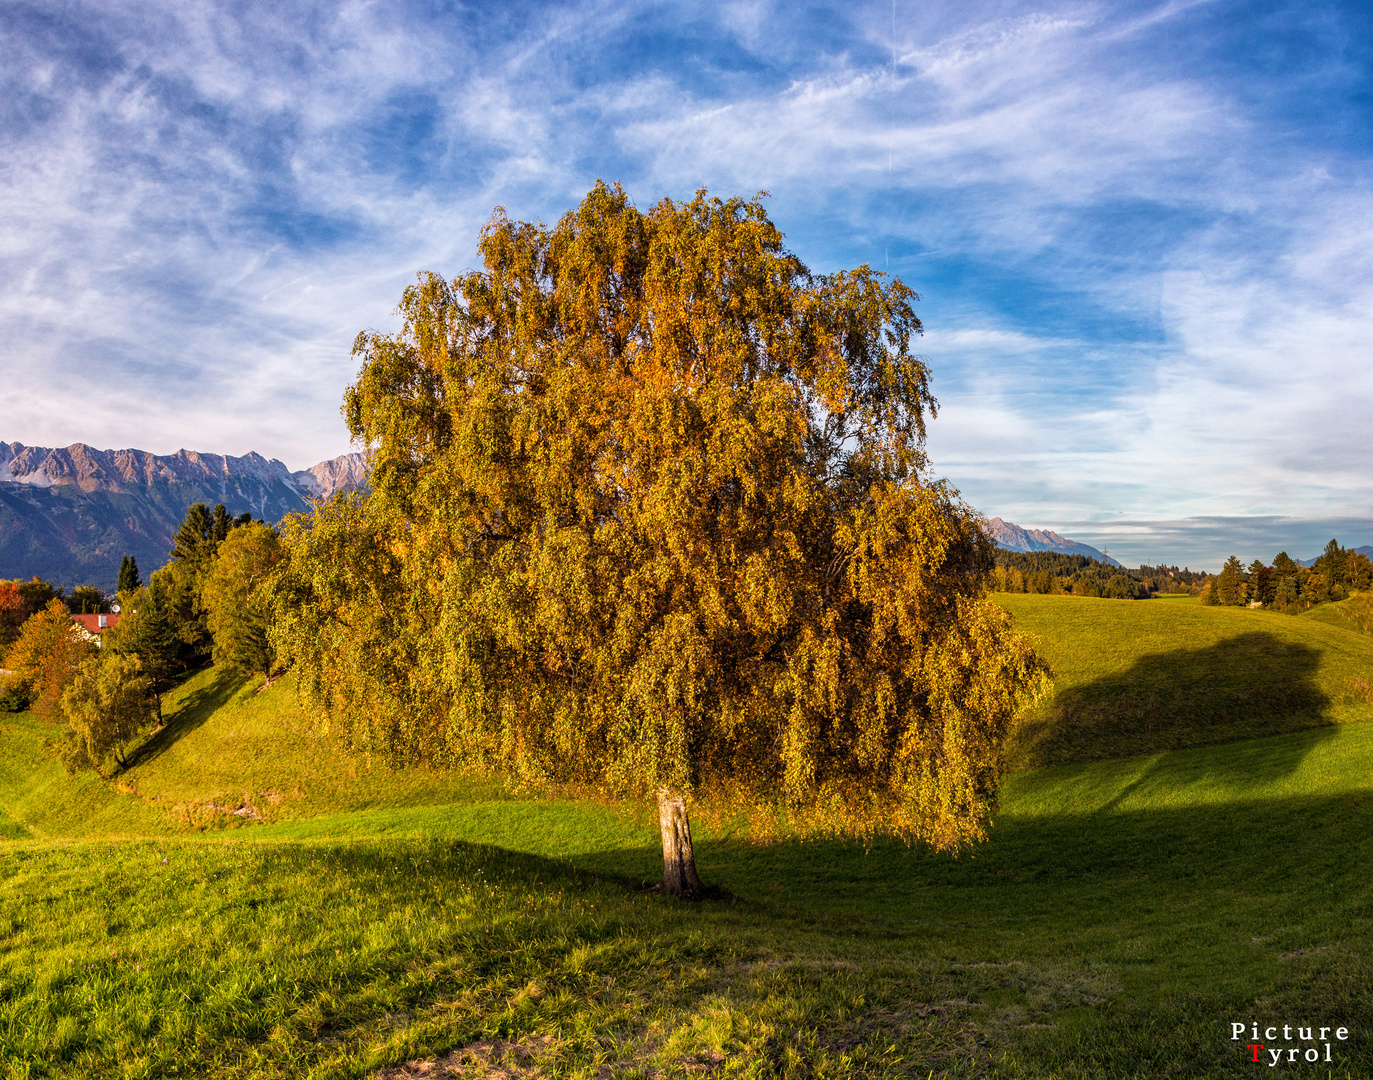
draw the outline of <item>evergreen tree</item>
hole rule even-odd
[[[195,650],[182,641],[157,587],[151,584],[126,595],[126,604],[118,626],[106,633],[103,648],[113,653],[137,658],[141,672],[148,678],[154,706],[160,716],[158,697],[172,686],[175,675],[188,669],[200,657]]]
[[[270,598],[267,588],[272,573],[281,557],[281,548],[276,529],[261,523],[234,527],[221,544],[205,578],[202,595],[213,640],[213,657],[216,663],[250,674],[262,674],[269,682],[275,654],[268,638]]]
[[[1336,539],[1332,538],[1326,546],[1322,554],[1317,560],[1313,569],[1322,575],[1327,593],[1333,594],[1340,590],[1344,583],[1346,575],[1346,558],[1344,550]]]
[[[174,536],[170,562],[152,575],[151,582],[163,614],[174,628],[179,645],[178,654],[181,661],[188,666],[209,657],[212,642],[202,601],[203,585],[219,544],[234,524],[223,504],[217,504],[212,512],[204,503],[196,503],[188,508],[186,515]]]
[[[130,554],[122,557],[118,578],[117,593],[121,594],[132,593],[142,586],[141,580],[135,557]]]
[[[224,504],[220,503],[214,507],[210,529],[209,538],[216,548],[225,540],[235,523],[228,513]]]
[[[1256,558],[1249,568],[1249,578],[1251,586],[1251,598],[1265,605],[1271,604],[1275,595],[1274,571]]]
[[[1286,577],[1295,576],[1300,569],[1298,565],[1285,551],[1281,551],[1275,556],[1272,566],[1274,573],[1279,577]]]
[[[198,502],[191,505],[173,538],[173,547],[170,553],[172,559],[179,562],[197,564],[209,556],[212,543],[213,518],[206,504]]]
[[[1232,555],[1226,561],[1216,582],[1217,598],[1219,603],[1226,606],[1237,606],[1242,603],[1242,588],[1245,583],[1245,577],[1242,565],[1237,557]]]

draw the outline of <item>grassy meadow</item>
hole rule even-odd
[[[0,961],[0,1076],[348,1077],[442,1075],[417,1063],[439,1059],[452,1075],[606,1077],[1235,1077],[1260,1069],[1230,1024],[1348,1027],[1328,1062],[1283,1061],[1271,1071],[1314,1077],[1373,1077],[1373,917],[1368,868],[1373,859],[1373,635],[1327,621],[1164,600],[1127,602],[1044,596],[998,596],[1055,670],[1055,694],[1025,718],[1013,743],[1016,764],[989,842],[957,858],[894,845],[784,840],[760,846],[731,828],[697,828],[697,863],[719,898],[688,904],[640,891],[662,870],[653,815],[612,806],[515,799],[497,785],[418,770],[395,772],[348,757],[301,712],[285,679],[263,693],[208,670],[189,679],[167,702],[168,722],[115,782],[66,775],[43,745],[53,734],[26,714],[0,716]]]

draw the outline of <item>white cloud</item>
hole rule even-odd
[[[817,270],[886,259],[928,297],[921,311],[941,412],[930,434],[933,460],[985,511],[1025,523],[1255,514],[1333,515],[1372,503],[1369,349],[1373,302],[1367,145],[1320,146],[1279,127],[1245,86],[1166,59],[1161,30],[1185,40],[1206,8],[1178,3],[1127,14],[1110,5],[1067,4],[1018,14],[900,4],[895,40],[887,4],[821,15],[763,2],[668,10],[605,4],[473,12],[460,32],[408,21],[388,4],[263,8],[245,16],[209,3],[148,6],[123,14],[76,11],[103,62],[74,70],[37,31],[10,30],[13,78],[51,107],[46,119],[0,129],[0,323],[5,329],[0,438],[267,453],[299,467],[347,448],[337,402],[355,367],[348,348],[361,327],[392,327],[391,307],[419,268],[456,272],[474,263],[476,234],[494,204],[550,221],[599,177],[622,179],[641,202],[707,185],[721,194],[771,189],[773,215]],[[432,102],[432,134],[407,140],[401,125]],[[647,59],[632,54],[650,31],[669,43]]]

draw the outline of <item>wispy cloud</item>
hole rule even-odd
[[[1368,343],[1373,337],[1369,120],[1357,97],[1373,65],[1358,5],[1294,5],[1258,13],[1226,3],[920,5],[868,6],[571,4],[437,8],[411,3],[7,5],[0,10],[0,327],[0,438],[265,452],[300,466],[347,448],[336,405],[354,367],[348,346],[361,327],[386,327],[400,290],[419,268],[455,272],[473,263],[477,229],[497,202],[517,216],[552,220],[600,177],[622,180],[640,203],[706,186],[723,195],[770,189],[773,216],[816,270],[867,263],[900,275],[924,294],[925,341],[942,410],[930,436],[934,462],[982,509],[1025,524],[1247,516],[1373,518]]]

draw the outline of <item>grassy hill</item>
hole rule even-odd
[[[1011,761],[1020,769],[1240,740],[1373,718],[1373,636],[1349,632],[1345,626],[1255,609],[1206,607],[1189,598],[1128,602],[1061,596],[1000,594],[996,597],[1054,670],[1054,696],[1026,717],[1010,745]]]
[[[1049,730],[1065,697],[1094,724],[1029,746],[1072,747],[1085,758],[1013,775],[990,841],[958,859],[890,844],[785,841],[762,846],[729,829],[702,830],[696,845],[702,873],[727,899],[687,905],[636,890],[661,870],[654,819],[609,807],[514,800],[497,786],[417,770],[395,773],[350,758],[306,723],[285,681],[260,694],[208,671],[191,678],[169,703],[170,721],[116,785],[66,776],[41,747],[47,733],[27,715],[0,719],[0,855],[0,1068],[9,1076],[374,1076],[410,1060],[458,1053],[470,1075],[534,1076],[1233,1077],[1256,1068],[1230,1024],[1348,1026],[1350,1039],[1332,1041],[1332,1064],[1282,1063],[1299,1076],[1373,1076],[1370,863],[1373,852],[1373,726],[1342,688],[1368,668],[1363,635],[1317,622],[1167,601],[1138,603],[1013,596],[1008,606],[1055,666],[1058,690],[1024,730]],[[1159,691],[1168,739],[1211,744],[1135,754],[1139,696],[1189,649],[1242,660],[1251,676],[1195,681],[1196,731],[1188,735],[1182,698]],[[1294,729],[1257,738],[1240,710],[1258,672],[1260,723]],[[1123,700],[1126,720],[1110,724],[1110,688]]]
[[[1354,595],[1342,601],[1318,605],[1301,614],[1299,618],[1365,634],[1373,634],[1373,594],[1365,593]]]

